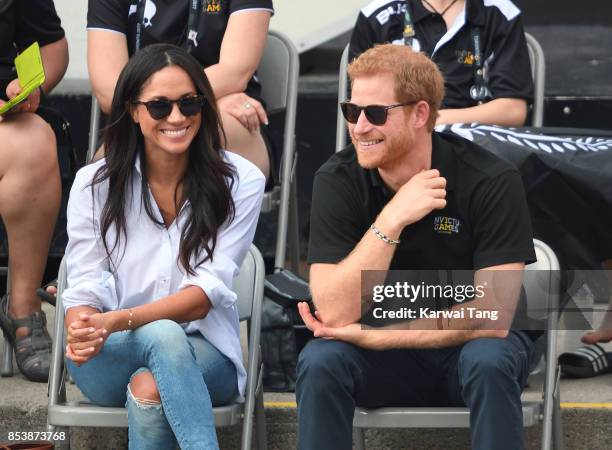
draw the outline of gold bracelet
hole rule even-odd
[[[131,330],[132,330],[132,323],[133,313],[132,309],[128,309],[129,316],[128,321],[128,329]]]
[[[391,245],[398,245],[401,241],[390,238],[383,233],[373,224],[372,223],[370,228],[375,235],[384,242]]]

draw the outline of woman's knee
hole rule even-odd
[[[128,395],[139,405],[155,405],[160,404],[161,401],[157,385],[152,373],[146,369],[138,372],[132,377],[128,386]]]
[[[175,355],[178,357],[184,357],[186,351],[193,353],[191,345],[183,328],[177,323],[171,320],[163,319],[142,326],[136,330],[139,338],[152,350],[163,352],[165,356]]]

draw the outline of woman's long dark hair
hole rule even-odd
[[[108,258],[118,245],[121,237],[127,238],[125,209],[131,201],[131,185],[134,174],[136,156],[140,155],[142,179],[142,200],[148,217],[161,227],[165,225],[155,217],[148,192],[146,161],[144,153],[144,139],[138,124],[134,122],[130,113],[134,101],[139,100],[142,89],[153,74],[166,67],[175,66],[184,70],[194,83],[197,93],[204,96],[201,125],[188,150],[188,163],[182,182],[182,198],[175,198],[177,217],[183,204],[188,201],[190,208],[181,236],[178,259],[187,273],[194,275],[196,267],[212,257],[216,245],[218,230],[226,220],[233,220],[235,210],[231,192],[236,174],[234,167],[223,160],[220,153],[222,128],[212,88],[198,61],[182,48],[167,44],[157,44],[143,48],[131,58],[120,74],[114,93],[109,119],[109,125],[104,132],[105,164],[95,173],[91,186],[93,196],[95,185],[108,179],[108,195],[101,213],[100,227],[103,242]],[[107,233],[113,226],[117,236],[111,249],[107,241]],[[203,249],[205,254],[201,259],[196,257]]]

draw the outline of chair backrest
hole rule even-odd
[[[245,257],[240,269],[239,273],[234,280],[233,286],[233,290],[237,295],[237,302],[240,321],[253,319],[257,314],[253,315],[253,311],[257,312],[261,311],[264,287],[265,269],[262,256],[256,247],[252,245]]]
[[[266,194],[261,211],[268,212],[278,207],[278,220],[274,268],[284,268],[286,253],[286,247],[289,224],[289,215],[290,201],[296,201],[296,197],[291,200],[291,188],[296,159],[295,150],[295,131],[297,111],[297,105],[299,70],[299,54],[297,49],[290,39],[281,33],[274,31],[269,31],[265,50],[256,74],[262,86],[262,98],[265,102],[269,113],[285,110],[285,116],[279,176],[280,186],[276,186],[274,190]]]
[[[543,127],[544,104],[545,84],[545,56],[542,48],[538,41],[529,33],[525,33],[525,36],[529,55],[534,86],[532,112],[532,121],[531,125],[535,127]]]
[[[337,119],[336,130],[336,141],[335,152],[342,150],[347,144],[347,130],[345,121],[340,108],[340,103],[346,100],[349,87],[348,84],[348,76],[347,72],[349,49],[349,44],[347,44],[343,51],[340,62],[339,74],[338,91]]]
[[[262,97],[266,103],[267,111],[271,113],[288,108],[290,103],[297,100],[297,95],[294,99],[292,94],[297,93],[297,87],[299,66],[298,51],[290,40],[281,33],[273,31],[269,31],[266,44],[266,47],[257,71],[257,77],[262,86]]]
[[[534,83],[534,93],[532,109],[532,120],[531,125],[535,127],[541,127],[543,124],[544,100],[545,82],[545,56],[542,48],[536,39],[530,33],[525,33],[531,68],[532,75]],[[338,103],[346,100],[348,89],[348,79],[347,72],[349,49],[349,44],[347,44],[341,56],[339,71],[338,96]],[[346,125],[338,104],[337,112],[336,141],[335,151],[337,152],[343,149],[347,144],[347,136]]]

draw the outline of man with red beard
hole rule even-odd
[[[354,406],[468,406],[471,410],[472,449],[522,449],[522,410],[520,396],[526,378],[534,341],[539,334],[512,329],[512,316],[495,329],[477,321],[451,322],[431,320],[414,321],[418,325],[383,331],[361,327],[367,313],[362,304],[361,275],[364,270],[474,270],[477,278],[499,270],[520,275],[504,289],[515,304],[520,294],[520,277],[524,264],[535,260],[528,210],[520,175],[513,166],[470,142],[458,137],[432,132],[444,92],[442,76],[434,62],[406,47],[387,44],[370,49],[351,62],[348,72],[352,85],[351,101],[341,105],[353,144],[329,159],[316,174],[313,192],[309,254],[311,291],[317,311],[314,317],[304,302],[298,307],[306,324],[319,339],[312,340],[299,356],[297,390],[299,441],[300,449],[350,449]]]

